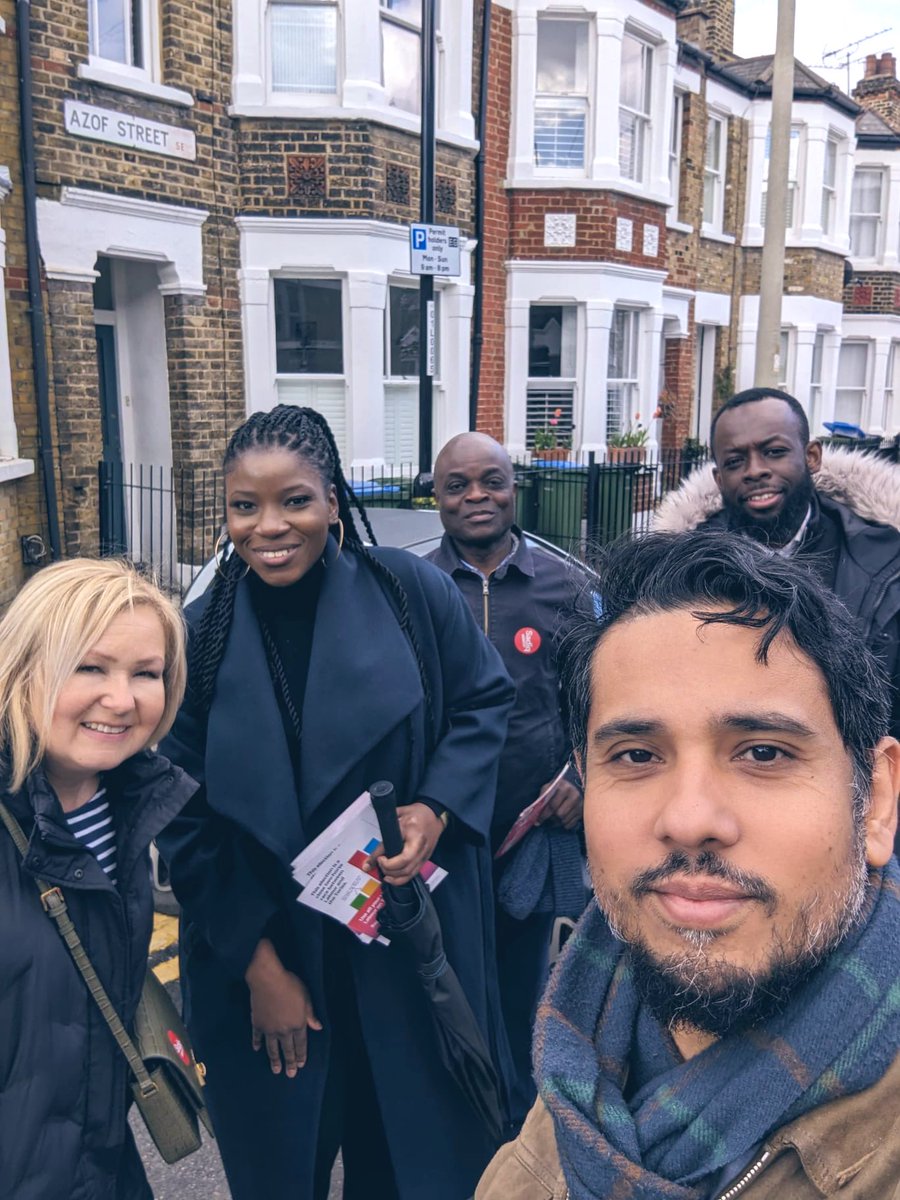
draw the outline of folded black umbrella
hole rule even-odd
[[[484,1124],[491,1138],[498,1143],[505,1139],[506,1121],[497,1076],[478,1024],[457,977],[446,956],[440,922],[431,897],[420,877],[404,885],[383,884],[384,906],[379,919],[382,932],[407,951],[428,1001],[440,1059]],[[383,781],[372,785],[369,789],[387,855],[392,857],[402,851],[403,843],[396,812],[396,802],[393,784]]]

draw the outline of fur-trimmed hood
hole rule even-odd
[[[813,477],[818,493],[845,505],[864,520],[900,528],[900,467],[872,455],[843,449],[824,448],[821,470]],[[722,508],[722,499],[713,475],[712,463],[694,471],[677,490],[666,496],[655,514],[652,529],[661,532],[684,532],[695,528]]]

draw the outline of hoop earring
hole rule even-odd
[[[225,579],[225,574],[221,567],[224,560],[224,552],[221,559],[219,558],[220,550],[220,546],[224,539],[228,538],[227,532],[223,531],[218,537],[215,544],[214,549],[215,573]],[[241,580],[246,577],[250,570],[250,565],[246,564],[245,572],[240,577]]]
[[[336,522],[339,527],[338,552],[337,558],[340,556],[344,542],[344,526],[342,521],[339,517]]]

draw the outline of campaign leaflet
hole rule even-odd
[[[540,822],[558,785],[566,774],[569,765],[568,761],[553,780],[536,799],[521,812],[498,849],[494,855],[495,859],[500,858],[522,840],[528,831]]]
[[[329,916],[345,925],[366,945],[376,940],[386,945],[389,940],[379,934],[377,917],[383,903],[381,878],[376,868],[367,871],[362,864],[381,842],[377,818],[368,792],[364,792],[325,830],[294,859],[292,865],[293,876],[303,889],[298,898],[299,902]],[[431,892],[446,877],[445,870],[428,860],[420,870],[421,878]]]

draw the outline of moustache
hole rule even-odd
[[[693,857],[682,851],[673,852],[658,866],[638,873],[631,882],[632,895],[641,896],[655,890],[656,886],[676,876],[692,878],[704,877],[722,880],[740,889],[743,894],[762,903],[770,910],[774,910],[777,900],[777,892],[761,877],[747,873],[727,862],[711,851],[704,851]]]

